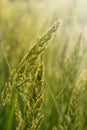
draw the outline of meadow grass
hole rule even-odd
[[[44,2],[40,3],[32,1],[27,1],[27,5],[23,0],[22,2],[18,1],[1,0],[0,3],[0,130],[87,130],[87,97],[86,99],[87,91],[87,68],[86,66],[87,64],[85,60],[87,55],[85,49],[84,40],[82,40],[82,34],[74,29],[75,19],[74,12],[72,7],[72,16],[68,17],[66,8],[63,15],[62,10],[60,14],[64,19],[65,21],[60,29],[57,30],[62,22],[57,21],[52,24],[58,17],[56,13],[57,9],[56,6],[53,13],[50,7],[52,6],[54,10],[54,7],[49,3],[50,12],[48,16],[47,12],[48,11]],[[51,25],[52,25],[48,30],[46,29]],[[43,11],[41,10],[40,6],[42,7]],[[50,43],[49,48],[48,45],[49,41]],[[46,33],[42,33],[46,31]],[[50,38],[55,37],[52,39]]]

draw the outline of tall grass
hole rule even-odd
[[[87,82],[86,57],[85,45],[79,30],[80,30],[75,20],[73,5],[71,10],[72,12],[72,16],[68,17],[69,12],[65,7],[65,5],[63,5],[64,10],[60,10],[60,6],[58,9],[53,3],[48,1],[49,5],[50,13],[46,5],[46,1],[44,2],[27,1],[27,3],[23,1],[19,1],[1,0],[0,3],[0,129],[3,130],[86,130],[87,128],[86,121],[87,123],[87,110],[86,112],[87,104],[86,96],[87,94]],[[60,25],[60,21],[55,22],[47,31],[48,32],[44,33],[48,26],[52,24],[59,16],[63,17],[64,21],[62,26],[58,31],[57,29]],[[49,39],[50,41],[50,45],[48,46]],[[61,1],[59,5],[62,5]],[[40,37],[40,36],[42,33],[44,34]],[[50,39],[53,37],[54,37],[51,41]],[[57,10],[59,13],[58,15]],[[74,27],[77,26],[77,28]]]

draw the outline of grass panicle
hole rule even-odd
[[[80,112],[81,105],[80,107],[81,101],[81,97],[83,92],[85,88],[84,89],[86,82],[87,84],[87,77],[86,79],[87,75],[87,70],[84,70],[81,75],[80,75],[78,80],[73,90],[72,95],[70,99],[69,107],[68,108],[67,115],[65,117],[65,124],[64,129],[67,130],[78,130],[80,126],[81,120],[82,119],[79,119],[78,113],[80,115],[79,111]]]
[[[4,89],[1,94],[1,100],[2,106],[9,105],[14,97],[14,95],[17,95],[17,100],[15,112],[17,127],[16,125],[16,130],[20,130],[24,128],[24,129],[29,130],[38,130],[38,129],[40,126],[41,121],[43,117],[40,111],[41,111],[41,107],[43,102],[43,97],[44,93],[43,89],[44,79],[44,69],[43,64],[41,60],[41,56],[43,52],[44,52],[48,45],[48,42],[52,37],[57,29],[60,25],[60,21],[58,21],[54,23],[48,30],[37,42],[31,49],[24,57],[21,62],[18,69],[16,69],[11,73],[9,82],[7,83]],[[17,105],[18,104],[20,105]]]

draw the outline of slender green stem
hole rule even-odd
[[[11,68],[9,62],[5,53],[4,51],[3,54],[3,55],[8,67],[10,74],[11,72]]]
[[[45,80],[48,90],[54,103],[57,110],[58,116],[61,117],[58,106],[58,104],[54,95],[47,81]]]

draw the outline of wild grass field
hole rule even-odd
[[[87,55],[87,18],[86,14],[87,10],[87,2],[85,1],[81,2],[80,0],[60,0],[62,1],[56,0],[0,0],[0,130],[87,130],[87,67],[87,63],[86,59]]]

